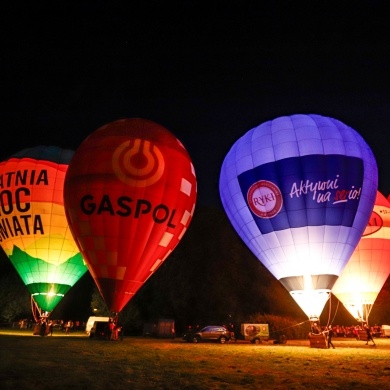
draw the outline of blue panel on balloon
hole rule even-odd
[[[363,161],[356,157],[337,155],[306,155],[306,156],[287,158],[256,167],[239,175],[238,179],[242,193],[257,225],[263,234],[275,231],[306,226],[339,225],[352,227],[359,203],[363,181]]]

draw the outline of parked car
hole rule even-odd
[[[188,333],[183,336],[183,339],[189,342],[195,343],[208,341],[217,342],[223,344],[230,340],[230,333],[225,327],[221,326],[207,326],[199,331],[193,333],[193,332]]]

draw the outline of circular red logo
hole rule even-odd
[[[117,147],[112,156],[112,167],[117,177],[124,183],[137,187],[143,187],[152,185],[160,179],[164,171],[165,165],[164,158],[159,148],[149,141],[136,138],[131,140],[127,140]]]
[[[247,201],[250,208],[252,212],[256,215],[261,218],[271,218],[275,216],[279,213],[281,209],[283,204],[283,200],[281,192],[279,188],[273,183],[265,180],[261,180],[253,184],[249,189],[247,195]]]
[[[367,225],[364,231],[362,236],[367,236],[374,233],[379,230],[380,230],[383,225],[383,220],[381,216],[377,213],[374,210],[371,215]]]

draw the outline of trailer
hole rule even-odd
[[[160,338],[175,338],[175,320],[171,319],[158,319],[158,323],[144,323],[143,328],[143,335],[148,336]]]
[[[390,325],[382,325],[382,337],[390,337]]]
[[[270,339],[269,328],[269,324],[244,323],[242,324],[241,325],[241,335],[244,340],[247,340],[254,344],[259,344]]]
[[[175,321],[172,319],[160,319],[158,320],[157,329],[157,336],[163,338],[175,338]]]
[[[90,332],[95,322],[109,322],[109,317],[90,316],[86,324],[85,331],[87,335],[90,335]]]

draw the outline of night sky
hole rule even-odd
[[[264,122],[280,116],[301,113],[313,113],[336,118],[358,131],[372,148],[379,166],[379,189],[386,197],[390,192],[389,124],[390,102],[390,30],[384,2],[374,1],[350,2],[304,1],[139,1],[119,1],[66,2],[9,2],[1,7],[1,104],[2,136],[0,156],[1,160],[22,149],[42,144],[58,146],[75,150],[88,135],[104,124],[124,117],[139,117],[152,120],[166,127],[182,141],[193,160],[198,178],[199,203],[221,207],[218,191],[219,172],[223,159],[234,142],[248,130]]]

